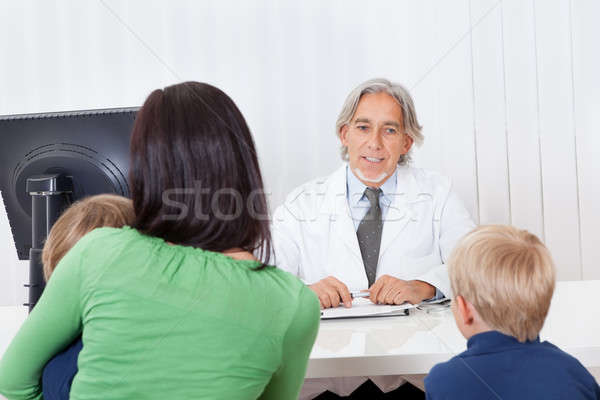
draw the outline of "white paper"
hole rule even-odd
[[[400,305],[381,305],[373,304],[368,298],[357,298],[353,300],[351,308],[345,308],[343,304],[335,308],[331,308],[322,310],[321,319],[350,318],[377,316],[385,316],[404,315],[405,310],[416,307],[417,306],[408,303]]]

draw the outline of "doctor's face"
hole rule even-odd
[[[393,174],[401,155],[406,154],[409,150],[414,140],[404,133],[402,111],[401,106],[393,97],[384,92],[364,94],[361,98],[350,122],[341,128],[340,133],[342,144],[348,148],[349,165],[356,175],[366,186],[379,187]]]

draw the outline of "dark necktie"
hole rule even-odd
[[[370,208],[361,222],[357,230],[357,236],[368,281],[369,288],[375,282],[379,253],[383,226],[381,209],[379,202],[379,197],[382,192],[381,189],[376,188],[366,187],[364,194],[368,199],[370,203]]]

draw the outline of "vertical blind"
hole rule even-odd
[[[461,0],[397,1],[319,0],[297,1],[260,0],[248,2],[230,0],[196,1],[23,1],[0,2],[0,30],[2,58],[0,65],[0,114],[9,114],[140,105],[151,90],[185,80],[205,81],[221,88],[235,100],[253,130],[272,208],[277,207],[294,187],[314,177],[327,175],[340,164],[338,140],[334,132],[335,121],[347,92],[366,79],[382,76],[404,84],[412,93],[426,140],[422,147],[415,150],[414,165],[448,174],[476,222],[513,224],[538,234],[553,252],[560,280],[600,279],[600,258],[595,227],[600,225],[600,129],[600,53],[598,49],[600,3],[593,0]],[[25,295],[20,286],[26,279],[27,263],[17,261],[4,209],[0,211],[0,248],[6,255],[0,273],[0,304],[21,303]]]

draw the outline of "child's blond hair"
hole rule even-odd
[[[135,218],[131,200],[120,196],[109,194],[102,194],[89,197],[76,202],[67,209],[58,219],[53,226],[45,243],[42,254],[42,259],[44,276],[47,282],[58,263],[67,252],[86,234],[96,228],[103,227],[119,227],[132,224]]]
[[[464,237],[454,250],[448,262],[450,280],[454,296],[460,295],[474,306],[480,316],[491,328],[515,337],[521,342],[535,339],[542,327],[549,308],[555,285],[555,267],[549,251],[536,236],[524,230],[520,230],[510,226],[495,225],[479,226]]]

